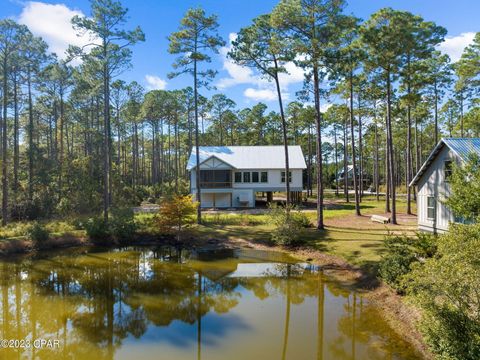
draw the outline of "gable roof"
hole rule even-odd
[[[210,158],[214,157],[230,165],[236,169],[285,169],[285,157],[283,144],[278,146],[200,146],[199,151],[200,163],[204,162]],[[298,144],[294,146],[288,146],[289,156],[289,165],[291,169],[305,169],[306,165],[302,150]],[[187,170],[192,170],[196,165],[196,150],[193,148],[187,164]]]
[[[413,179],[409,185],[411,186],[415,186],[433,161],[443,148],[446,146],[458,157],[463,161],[467,161],[469,154],[474,153],[478,154],[480,157],[480,138],[442,138],[432,151],[429,156]]]

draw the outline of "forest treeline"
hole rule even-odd
[[[263,102],[243,109],[225,95],[211,89],[217,71],[209,63],[225,42],[218,34],[218,19],[199,8],[188,10],[177,31],[169,36],[169,52],[177,56],[169,76],[190,76],[192,86],[183,89],[146,91],[139,83],[121,81],[122,73],[128,69],[135,44],[146,39],[140,27],[129,29],[127,11],[120,2],[112,0],[91,0],[91,14],[87,17],[76,16],[71,20],[78,34],[90,33],[91,44],[83,48],[70,46],[65,60],[49,52],[45,41],[33,35],[29,29],[11,19],[0,20],[0,131],[2,222],[102,211],[107,220],[110,208],[137,205],[143,200],[157,201],[161,196],[187,192],[189,183],[186,162],[195,145],[243,145],[298,144],[302,146],[308,167],[305,176],[306,187],[318,200],[318,229],[323,228],[323,192],[325,188],[347,188],[338,182],[337,173],[352,164],[357,214],[365,184],[386,191],[386,210],[392,212],[392,223],[395,219],[396,190],[404,187],[409,205],[415,196],[407,185],[441,136],[478,137],[480,132],[480,32],[464,51],[460,60],[454,63],[437,49],[446,36],[447,29],[408,12],[384,8],[364,20],[346,14],[343,0],[281,0],[271,13],[259,16],[249,26],[239,30],[227,56],[235,63],[253,68],[272,83],[278,96],[279,111],[273,111]],[[289,61],[305,70],[304,88],[292,102],[282,99],[282,76]],[[323,105],[334,102],[324,113]]]

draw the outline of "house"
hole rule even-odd
[[[339,186],[343,188],[345,180],[344,172],[345,174],[345,170],[342,166],[338,171],[336,175],[337,179],[335,179],[339,182]],[[347,172],[347,186],[353,186],[353,165],[347,165],[346,174]],[[370,184],[370,179],[368,175],[364,170],[362,179],[364,184],[364,186],[368,186],[369,182]],[[357,178],[359,182],[360,180],[360,171],[357,165]]]
[[[283,146],[201,146],[199,150],[201,207],[206,208],[214,207],[219,208],[240,207],[251,208],[255,207],[256,192],[267,192],[267,198],[272,198],[272,193],[278,191],[285,191],[286,176],[285,171],[285,155]],[[290,173],[288,177],[290,181],[290,191],[300,193],[303,189],[303,169],[306,169],[306,163],[300,146],[288,146]],[[187,169],[190,173],[190,189],[192,195],[196,196],[196,151],[194,147],[187,163]]]
[[[419,230],[440,233],[447,231],[451,222],[463,222],[462,218],[456,218],[450,209],[447,208],[443,201],[449,196],[450,189],[448,179],[452,172],[452,163],[460,164],[466,161],[470,153],[476,153],[480,155],[480,138],[445,138],[440,141],[433,150],[412,181],[409,186],[417,186],[417,202],[418,224]]]

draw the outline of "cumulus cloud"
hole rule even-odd
[[[49,46],[49,49],[63,59],[66,57],[66,51],[69,45],[83,46],[89,43],[91,39],[89,35],[78,36],[71,23],[72,17],[76,15],[85,16],[80,10],[72,10],[64,4],[49,4],[41,2],[31,1],[26,3],[19,17],[18,22],[27,26],[32,32],[35,35],[43,38]]]
[[[145,79],[147,85],[146,86],[148,90],[163,90],[166,88],[167,82],[159,77],[154,75],[147,75],[146,74]]]
[[[247,88],[244,92],[244,96],[249,99],[257,101],[272,101],[277,99],[277,94],[274,90],[270,89],[264,89]]]
[[[466,47],[473,42],[475,34],[474,32],[466,32],[459,35],[455,36],[446,37],[445,41],[439,45],[439,50],[446,54],[448,54],[453,62],[455,62],[459,60],[465,48]]]
[[[258,101],[272,101],[277,99],[276,92],[273,83],[250,68],[238,65],[226,56],[231,48],[231,42],[237,38],[237,33],[229,33],[229,45],[220,49],[220,53],[223,60],[223,68],[228,73],[228,77],[221,78],[217,83],[216,87],[222,90],[239,85],[251,85],[244,92],[244,96],[248,99]],[[282,96],[286,99],[289,97],[288,88],[291,84],[299,83],[304,80],[304,71],[292,62],[289,62],[285,64],[286,73],[280,73],[279,78],[280,84],[282,88]]]

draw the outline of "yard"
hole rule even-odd
[[[373,223],[369,217],[374,214],[389,216],[385,212],[383,201],[378,201],[373,197],[365,197],[361,203],[362,217],[354,216],[354,203],[347,203],[343,200],[327,199],[324,214],[326,229],[318,232],[313,226],[316,218],[316,211],[311,209],[303,210],[312,222],[312,228],[305,229],[305,235],[309,246],[324,253],[340,257],[353,265],[362,266],[369,266],[379,261],[383,250],[383,238],[390,233],[402,233],[413,235],[416,229],[416,216],[406,214],[406,203],[401,200],[397,202],[399,225]],[[242,239],[257,243],[268,243],[273,226],[269,224],[268,214],[260,213],[218,211],[204,214],[204,225],[195,228],[198,234],[203,239],[231,240]]]

